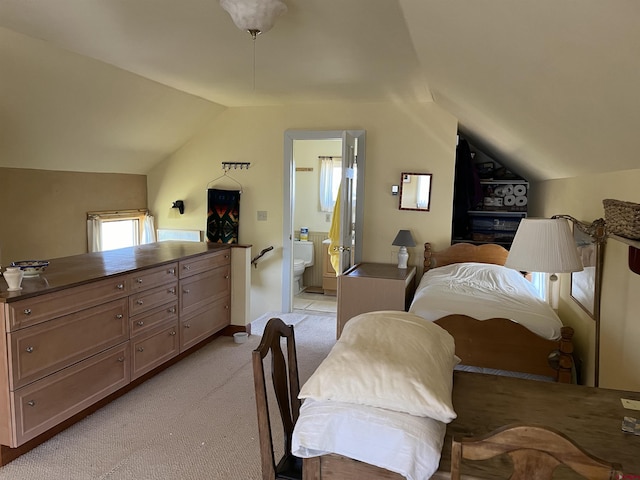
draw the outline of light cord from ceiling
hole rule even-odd
[[[256,36],[262,32],[256,30],[252,30],[248,32],[251,34],[253,43],[253,52],[252,75],[252,85],[253,93],[255,93],[256,89]]]

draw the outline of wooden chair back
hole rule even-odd
[[[301,403],[298,398],[299,390],[299,382],[295,341],[293,326],[287,325],[279,318],[272,318],[267,323],[259,346],[252,352],[252,356],[259,434],[262,474],[262,480],[300,480],[302,476],[302,459],[291,455],[291,446],[293,429],[298,418]],[[274,450],[267,387],[265,376],[264,359],[270,354],[271,360],[271,374],[276,401],[284,433],[284,456],[276,463],[276,454]],[[286,340],[286,360],[283,350],[282,338]]]
[[[510,480],[550,480],[554,471],[559,465],[564,464],[585,478],[592,480],[610,480],[623,478],[620,465],[607,462],[590,455],[564,434],[549,427],[538,425],[518,425],[503,426],[485,436],[472,438],[454,438],[452,442],[451,463],[451,480],[460,480],[461,459],[474,460],[486,460],[502,454],[507,454],[513,462],[513,473]]]

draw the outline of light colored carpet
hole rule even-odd
[[[290,314],[269,313],[252,323],[252,334],[245,344],[235,344],[230,337],[221,337],[55,437],[0,469],[0,480],[66,479],[75,480],[184,479],[257,480],[261,479],[251,353],[258,344],[266,321],[274,315],[295,327],[300,380],[302,384],[326,356],[335,342],[336,317],[310,313]]]

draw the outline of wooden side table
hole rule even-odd
[[[355,316],[362,313],[381,310],[396,310],[405,311],[408,307],[415,291],[416,267],[412,265],[406,269],[399,269],[395,264],[361,263],[354,266],[338,277],[337,326],[337,337],[339,337],[346,322]]]

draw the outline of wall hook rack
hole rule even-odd
[[[250,162],[222,162],[222,166],[223,170],[238,169],[238,168],[242,170],[246,168],[248,171],[250,164]]]

